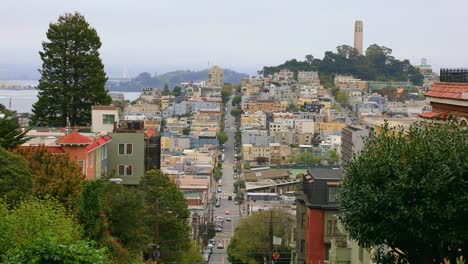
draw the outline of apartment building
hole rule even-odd
[[[358,126],[346,125],[348,126],[343,127],[341,134],[341,164],[343,165],[347,163],[353,156],[358,154],[364,146],[365,140],[369,135],[369,130],[365,129],[364,127]]]
[[[246,113],[241,115],[241,129],[250,129],[248,128],[255,129],[266,129],[266,126],[267,120],[265,112],[261,111],[258,111],[254,113]]]

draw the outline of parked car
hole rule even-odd
[[[215,232],[223,232],[223,229],[220,227],[216,227],[215,230]]]
[[[209,241],[210,244],[214,245],[215,243],[215,239],[213,238],[212,237]]]
[[[219,193],[223,192],[222,191],[221,187],[218,187],[217,192]]]
[[[237,200],[233,203],[236,205],[240,204],[239,203]]]
[[[218,243],[217,248],[219,249],[223,249],[224,248],[224,244],[222,243]]]

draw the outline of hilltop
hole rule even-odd
[[[208,69],[199,71],[183,70],[174,71],[166,73],[161,75],[153,76],[146,72],[141,73],[136,77],[127,82],[113,83],[107,83],[106,88],[112,91],[141,91],[142,88],[149,87],[157,87],[161,88],[167,83],[171,89],[182,82],[186,82],[191,81],[196,82],[203,81],[207,81],[208,77]],[[224,72],[224,79],[225,83],[240,83],[241,79],[249,76],[243,73],[239,73],[233,70],[225,69]]]

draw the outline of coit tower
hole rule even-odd
[[[358,52],[361,56],[363,53],[363,23],[361,20],[357,20],[355,21],[354,34],[354,47]]]

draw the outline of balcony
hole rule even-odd
[[[133,120],[121,120],[123,121],[115,122],[114,125],[114,133],[130,133],[143,132],[145,128],[144,123],[144,121],[140,120],[137,121]]]

